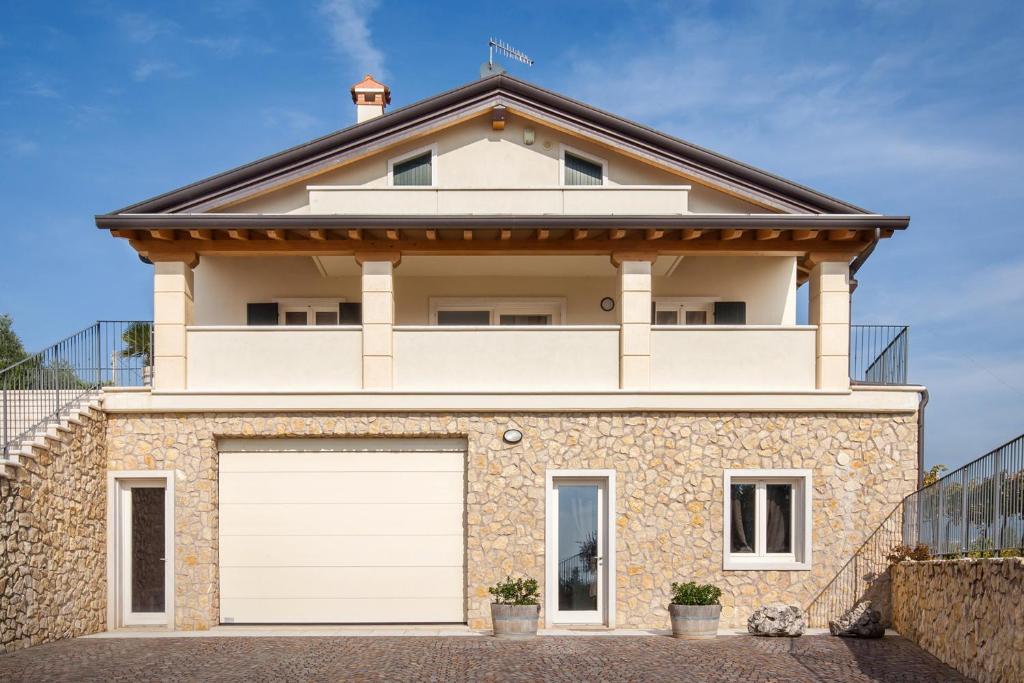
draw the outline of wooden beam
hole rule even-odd
[[[608,238],[614,240],[618,240],[623,239],[626,235],[626,229],[610,229],[608,233]]]
[[[154,229],[149,231],[151,237],[158,240],[171,241],[175,239],[175,230],[171,229]]]
[[[729,241],[738,239],[743,236],[744,230],[740,229],[729,228],[720,230],[719,236],[722,241]]]
[[[879,238],[891,238],[895,233],[895,229],[881,229],[879,232]]]
[[[846,229],[841,229],[839,230],[831,230],[827,233],[829,241],[849,241],[854,239],[857,235],[857,231]]]
[[[213,240],[213,231],[210,229],[193,229],[188,231],[190,235],[193,239],[204,240]]]
[[[700,229],[693,229],[687,228],[680,231],[680,239],[685,241],[692,240],[699,238],[704,232]]]
[[[363,239],[362,229],[355,228],[357,229],[348,229],[346,232],[348,240],[354,240],[359,241]]]
[[[781,230],[775,229],[756,229],[755,239],[759,241],[773,240],[778,238],[781,233]]]
[[[472,241],[473,239],[473,231],[471,230],[463,230],[463,240],[466,241]]]
[[[572,236],[573,240],[583,240],[587,238],[588,233],[588,229],[573,229]]]
[[[436,229],[426,229],[425,234],[427,240],[432,241],[437,241],[437,233]]]
[[[179,253],[193,251],[204,254],[301,255],[347,255],[364,252],[392,252],[438,255],[451,254],[521,255],[546,254],[608,255],[614,252],[647,252],[657,255],[775,253],[782,255],[802,256],[810,245],[800,246],[786,240],[758,241],[748,238],[723,242],[719,240],[671,240],[649,241],[635,236],[620,240],[597,238],[578,241],[568,240],[513,240],[505,242],[496,239],[468,241],[448,241],[404,238],[398,241],[381,240],[337,240],[317,241],[297,236],[286,241],[240,239],[204,241],[185,238],[171,242],[151,239],[133,240],[132,245],[138,249]],[[813,243],[813,251],[840,260],[856,256],[865,247],[863,242],[839,242],[821,241]]]
[[[650,241],[660,239],[664,234],[664,230],[652,229],[646,229],[644,234],[646,240]]]
[[[228,229],[227,232],[229,238],[233,240],[249,240],[249,229]]]
[[[508,229],[501,229],[499,232],[499,237],[501,241],[509,241],[511,238],[512,231]]]
[[[818,230],[798,230],[800,229],[790,231],[791,238],[795,241],[801,241],[812,240],[818,237]]]
[[[136,231],[132,230],[119,230],[115,229],[110,231],[112,236],[118,238],[132,239],[135,237]]]
[[[399,231],[396,229],[386,229],[385,234],[386,238],[391,241],[395,241],[399,240]]]
[[[539,241],[544,241],[549,238],[550,232],[548,229],[538,229],[536,232],[536,239]]]
[[[327,238],[327,234],[326,230],[322,229],[310,229],[309,232],[309,238],[313,240],[320,241],[325,241]]]

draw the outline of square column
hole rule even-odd
[[[154,290],[153,389],[160,391],[182,391],[187,389],[187,340],[186,327],[193,323],[194,283],[194,262],[183,260],[154,261]]]
[[[393,385],[393,347],[394,301],[393,272],[399,261],[400,256],[392,254],[377,255],[357,255],[356,259],[362,269],[361,283],[362,293],[362,353],[363,389],[391,389]]]
[[[613,255],[612,262],[618,269],[620,289],[620,389],[648,389],[651,383],[651,336],[652,264],[650,258],[625,255]]]
[[[848,390],[850,385],[849,370],[850,308],[849,263],[845,261],[824,261],[816,264],[811,271],[809,281],[809,323],[817,326],[816,353],[816,388]]]

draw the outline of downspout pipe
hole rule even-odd
[[[927,388],[922,388],[918,411],[917,450],[918,472],[918,488],[922,488],[925,474],[924,466],[925,444],[925,409],[928,404],[930,396]]]
[[[851,298],[858,284],[855,275],[864,264],[876,248],[880,238],[880,229],[875,227],[872,240],[868,247],[857,256],[850,264],[850,290]]]

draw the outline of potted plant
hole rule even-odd
[[[538,628],[539,598],[539,589],[537,580],[530,578],[520,578],[513,580],[509,575],[505,580],[489,588],[489,592],[494,598],[491,608],[493,635],[500,638],[526,638],[536,636]]]
[[[716,636],[720,621],[721,607],[719,600],[722,590],[711,584],[699,585],[694,582],[680,583],[672,582],[672,599],[669,607],[673,637],[683,639],[710,639]]]

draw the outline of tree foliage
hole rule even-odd
[[[22,360],[28,355],[20,339],[13,329],[13,320],[11,316],[7,314],[0,314],[0,370],[8,367]]]

